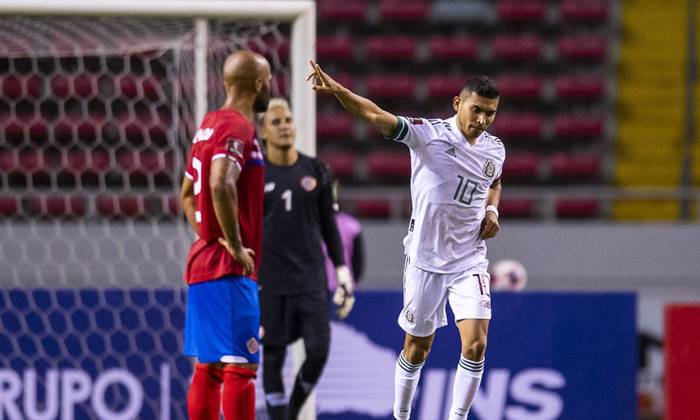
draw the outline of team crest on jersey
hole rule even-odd
[[[258,340],[256,338],[252,337],[246,342],[247,349],[249,353],[253,354],[258,352],[259,348]]]
[[[488,178],[492,178],[495,174],[495,164],[492,159],[488,159],[483,169],[483,174]]]
[[[300,183],[303,189],[309,192],[313,191],[316,188],[317,184],[317,179],[311,176],[306,176],[301,179]]]
[[[244,145],[243,141],[235,138],[230,138],[226,141],[228,142],[227,151],[231,154],[241,158],[243,157]]]

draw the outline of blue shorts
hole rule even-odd
[[[212,281],[194,284],[188,287],[188,299],[186,309],[184,354],[197,357],[200,363],[223,362],[228,363],[259,363],[259,344],[260,313],[257,282],[243,276],[229,276]]]

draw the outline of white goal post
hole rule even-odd
[[[292,23],[290,46],[291,88],[291,104],[297,115],[298,148],[303,152],[312,156],[316,155],[316,101],[315,92],[306,85],[305,77],[310,61],[315,59],[316,43],[316,25],[315,2],[310,0],[229,0],[206,0],[202,1],[180,0],[63,0],[59,1],[43,0],[0,0],[0,15],[10,15],[121,16],[191,18],[195,19],[198,42],[206,41],[206,18],[234,18],[245,20],[273,19]],[[195,63],[196,97],[196,122],[200,122],[206,110],[206,57],[202,54],[197,54]]]

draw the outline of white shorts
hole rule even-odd
[[[491,319],[490,278],[487,270],[488,262],[481,264],[467,271],[456,273],[436,273],[423,270],[412,264],[407,257],[404,273],[404,306],[398,318],[398,323],[405,332],[418,337],[426,337],[431,335],[439,328],[447,325],[446,304],[448,300],[456,321],[464,319]]]

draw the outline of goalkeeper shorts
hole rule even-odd
[[[260,363],[259,342],[260,314],[257,282],[243,276],[228,276],[216,280],[188,285],[188,297],[186,309],[184,355],[197,357],[200,363],[222,362],[227,363]]]

